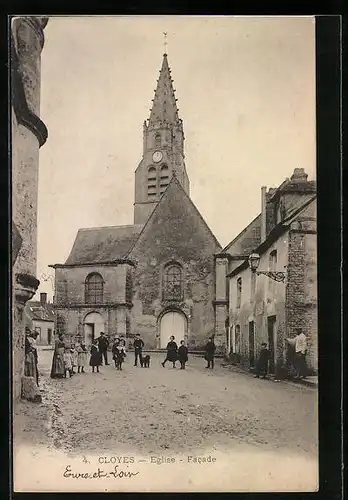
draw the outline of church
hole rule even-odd
[[[147,349],[164,349],[173,334],[177,343],[184,339],[190,350],[201,350],[210,335],[214,335],[218,351],[224,350],[227,309],[226,293],[221,293],[221,300],[216,300],[216,288],[226,289],[226,274],[223,260],[223,273],[215,271],[220,266],[219,257],[222,248],[190,197],[190,184],[185,163],[183,121],[179,117],[167,55],[165,53],[149,118],[143,123],[143,149],[141,161],[135,171],[134,221],[132,225],[114,226],[79,229],[69,256],[64,264],[51,264],[55,271],[55,287],[56,333],[62,333],[72,340],[82,339],[88,344],[103,331],[112,340],[115,335],[122,335],[131,340],[138,332],[142,337]]]

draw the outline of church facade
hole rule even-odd
[[[221,276],[221,283],[216,283],[216,266],[220,265],[218,255],[223,250],[190,198],[190,186],[185,164],[183,122],[179,117],[167,56],[165,53],[149,119],[143,123],[143,155],[135,173],[134,223],[130,225],[79,229],[73,247],[65,263],[51,265],[55,270],[55,285],[56,331],[74,339],[83,339],[88,344],[103,331],[112,339],[116,335],[122,335],[131,340],[136,333],[141,333],[147,349],[164,349],[170,336],[174,335],[177,342],[184,339],[191,350],[201,350],[210,335],[214,334],[218,350],[224,351],[226,311],[225,304],[216,299],[216,288],[226,288],[226,276]]]

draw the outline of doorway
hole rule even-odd
[[[276,373],[275,372],[275,358],[276,336],[276,316],[270,316],[267,318],[268,328],[268,346],[270,354],[269,361],[269,372],[272,374]]]
[[[255,332],[254,321],[250,321],[249,324],[249,363],[250,367],[254,367],[255,365]]]
[[[174,311],[170,311],[163,315],[160,321],[160,348],[166,348],[168,341],[169,343],[170,336],[174,335],[176,344],[179,346],[181,340],[185,340],[186,326],[186,319],[184,315],[178,312]]]
[[[48,345],[51,345],[52,341],[52,329],[50,328],[48,328],[47,333],[47,341]]]
[[[99,337],[101,332],[105,332],[104,327],[104,321],[100,313],[96,312],[92,312],[87,314],[84,320],[84,339],[86,346],[90,346],[95,338]]]

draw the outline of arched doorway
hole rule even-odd
[[[182,313],[175,311],[168,311],[161,317],[160,324],[160,348],[166,348],[167,344],[169,341],[170,336],[174,335],[176,343],[179,345],[181,340],[184,340],[187,327],[186,317]]]
[[[104,321],[100,313],[96,312],[92,312],[87,314],[84,320],[84,338],[86,346],[89,346],[95,338],[99,337],[101,332],[105,332],[104,327]]]

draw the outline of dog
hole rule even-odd
[[[148,368],[150,367],[150,355],[147,354],[147,355],[141,357],[140,364],[141,362],[141,367]]]

